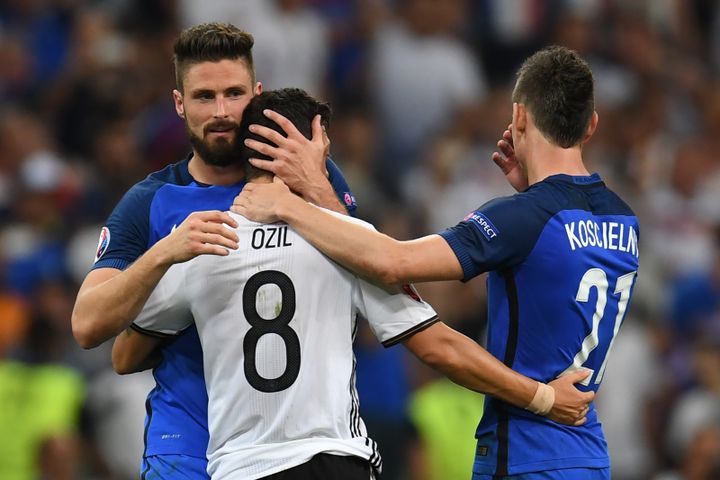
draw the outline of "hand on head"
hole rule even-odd
[[[327,179],[327,172],[325,164],[329,147],[329,141],[322,128],[320,115],[316,115],[312,122],[312,138],[308,139],[284,116],[271,110],[265,110],[265,115],[271,120],[278,124],[287,135],[287,138],[277,131],[262,125],[253,125],[249,127],[251,132],[265,139],[268,143],[250,139],[245,139],[245,145],[260,153],[273,158],[273,160],[249,159],[253,166],[271,172],[282,179],[292,190],[301,193]]]
[[[511,123],[503,133],[502,138],[497,142],[497,146],[500,151],[492,153],[492,159],[496,165],[500,168],[510,184],[516,191],[521,192],[528,188],[528,181],[527,177],[520,166],[515,153],[512,135],[512,125]]]

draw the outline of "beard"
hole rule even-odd
[[[204,162],[209,165],[221,167],[225,167],[241,163],[241,157],[240,152],[242,145],[239,141],[240,137],[239,125],[229,122],[220,122],[209,123],[203,130],[203,139],[193,133],[185,122],[186,130],[191,144],[193,148]],[[227,129],[228,127],[233,134],[228,138],[218,138],[213,141],[208,140],[208,136],[211,131],[215,129]]]

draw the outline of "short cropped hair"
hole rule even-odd
[[[252,166],[247,160],[251,158],[257,158],[265,160],[273,159],[245,146],[243,141],[249,138],[266,143],[270,143],[261,136],[249,132],[248,127],[252,124],[263,125],[287,136],[279,125],[265,116],[263,110],[269,109],[281,114],[293,123],[296,128],[308,139],[312,139],[312,121],[316,115],[321,115],[321,123],[325,128],[329,128],[332,111],[330,105],[317,100],[301,89],[295,88],[282,89],[265,91],[259,95],[254,96],[245,109],[239,128],[240,157],[246,164],[246,179],[250,180],[265,172]]]
[[[539,51],[527,59],[518,70],[516,84],[512,96],[513,102],[524,104],[532,116],[538,129],[549,141],[563,148],[569,148],[579,144],[584,138],[594,111],[594,83],[592,71],[587,63],[575,51],[559,46],[551,46]]]
[[[217,62],[228,59],[233,60],[241,59],[245,61],[254,84],[255,74],[252,53],[252,48],[255,40],[251,34],[231,24],[213,22],[193,26],[183,31],[175,42],[173,61],[175,69],[176,84],[179,91],[183,92],[183,79],[189,67],[195,64],[203,62]]]

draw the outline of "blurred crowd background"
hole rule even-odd
[[[172,108],[171,45],[181,28],[206,21],[229,21],[254,33],[257,76],[266,88],[298,86],[332,103],[335,114],[330,130],[333,158],[341,166],[358,200],[359,215],[395,237],[410,238],[451,226],[489,198],[513,193],[489,158],[511,118],[510,94],[517,66],[531,53],[548,44],[563,44],[580,52],[594,68],[599,129],[585,149],[586,162],[635,208],[641,223],[641,269],[633,303],[615,346],[597,402],[612,456],[614,480],[720,479],[720,2],[712,0],[5,0],[0,3],[0,479],[137,479],[141,453],[145,395],[155,383],[148,372],[120,378],[111,371],[109,345],[82,352],[70,332],[70,313],[79,284],[92,263],[100,227],[124,192],[150,172],[181,159],[189,150],[184,127]],[[469,478],[474,448],[473,430],[482,411],[482,397],[453,386],[417,363],[401,347],[385,350],[364,330],[357,339],[358,379],[363,415],[385,458],[386,479],[451,480]],[[482,277],[471,282],[422,285],[421,292],[447,323],[480,340],[486,323],[485,283]]]

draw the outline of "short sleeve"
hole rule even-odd
[[[354,301],[357,312],[368,320],[371,329],[380,342],[386,347],[394,345],[401,342],[438,321],[437,315],[433,308],[426,302],[422,300],[412,285],[394,286],[378,286],[358,278],[358,284],[355,292]]]
[[[193,324],[194,321],[184,287],[185,264],[178,264],[172,266],[165,274],[148,299],[142,310],[133,323],[133,328],[143,333],[158,336],[175,336]]]
[[[329,175],[328,179],[336,193],[337,196],[341,203],[346,209],[349,215],[354,216],[356,215],[357,205],[355,197],[351,191],[349,186],[341,171],[330,157],[325,164]]]
[[[489,202],[469,214],[455,226],[438,233],[447,241],[463,268],[464,276],[463,281],[467,281],[484,272],[509,268],[519,264],[529,255],[549,217],[531,202],[526,201],[517,195],[510,197],[504,197]]]
[[[101,230],[93,268],[114,268],[122,270],[142,255],[148,249],[150,206],[155,193],[160,185],[159,182],[150,182],[146,180],[132,187],[123,197],[117,205]]]

